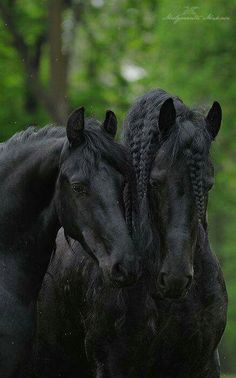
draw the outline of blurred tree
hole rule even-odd
[[[16,51],[25,71],[25,83],[27,89],[25,95],[25,104],[26,110],[30,113],[35,111],[38,103],[44,107],[50,116],[55,122],[60,124],[64,123],[68,113],[68,98],[67,94],[68,88],[68,62],[70,53],[69,49],[63,47],[63,14],[66,7],[71,7],[71,3],[63,0],[53,0],[43,1],[39,4],[27,1],[5,0],[0,3],[0,13],[7,29],[11,37],[11,42]],[[50,69],[48,85],[45,86],[40,76],[40,67],[43,56],[42,52],[43,48],[46,44],[50,59]],[[29,35],[29,29],[31,34],[33,28],[33,34]]]

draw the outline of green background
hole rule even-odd
[[[155,87],[161,87],[180,97],[190,106],[201,106],[207,111],[214,100],[219,100],[223,109],[223,124],[219,135],[212,149],[216,170],[216,184],[210,195],[209,212],[209,225],[211,242],[222,264],[229,294],[229,306],[228,325],[221,346],[221,358],[224,371],[236,373],[236,220],[235,216],[236,204],[236,131],[234,122],[236,118],[236,45],[235,41],[236,23],[236,0],[215,0],[195,1],[145,0],[12,0],[1,0],[0,5],[0,139],[4,140],[19,130],[31,124],[42,126],[49,122],[64,123],[68,112],[74,107],[85,105],[87,115],[95,115],[102,120],[106,109],[113,109],[118,116],[120,127],[126,111],[136,97]]]

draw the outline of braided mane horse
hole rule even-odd
[[[172,96],[160,89],[156,89],[139,98],[129,111],[124,123],[124,139],[131,152],[136,175],[138,198],[140,206],[140,223],[143,252],[150,259],[149,252],[158,254],[157,262],[159,274],[154,278],[156,293],[152,293],[155,303],[158,320],[157,331],[151,350],[151,365],[148,376],[169,377],[202,377],[215,378],[220,376],[220,368],[217,348],[226,324],[227,296],[223,276],[217,259],[212,252],[208,241],[206,216],[208,193],[214,183],[214,173],[209,154],[211,144],[219,132],[221,121],[221,107],[216,101],[205,118],[200,111],[189,109],[178,97]]]

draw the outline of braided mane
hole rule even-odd
[[[189,166],[191,182],[193,190],[193,193],[198,213],[198,215],[199,221],[203,221],[204,215],[204,195],[202,177],[202,169],[203,165],[202,158],[201,154],[196,154],[194,155],[192,154],[189,158],[188,164]]]
[[[125,144],[129,147],[132,157],[133,164],[136,175],[138,196],[138,199],[140,203],[147,192],[147,182],[153,159],[154,158],[159,136],[158,131],[158,119],[160,107],[163,101],[169,97],[166,92],[159,90],[155,90],[139,98],[137,101],[130,109],[124,122],[124,138]]]
[[[189,169],[189,175],[192,187],[192,191],[200,223],[204,221],[205,209],[205,189],[204,180],[205,172],[209,157],[209,151],[212,140],[205,126],[205,120],[203,116],[200,112],[190,110],[186,108],[186,112],[177,115],[176,125],[171,132],[167,140],[160,144],[164,151],[165,149],[165,157],[171,156],[170,164],[174,164],[181,156],[186,162]]]
[[[150,233],[151,225],[148,201],[148,191],[150,172],[156,154],[161,146],[165,151],[165,158],[170,164],[174,164],[180,156],[185,156],[188,165],[195,203],[198,213],[199,220],[202,221],[204,216],[204,205],[205,207],[203,176],[205,165],[204,163],[208,157],[211,140],[205,126],[205,119],[201,112],[194,110],[190,110],[178,97],[170,95],[161,89],[157,89],[150,92],[139,98],[129,111],[124,122],[124,138],[125,144],[129,147],[131,154],[137,182],[138,201],[140,209],[141,227],[143,223],[147,238],[151,242],[152,236]],[[177,114],[176,125],[171,131],[165,141],[161,140],[158,125],[159,114],[161,106],[165,100],[171,97],[173,99]]]

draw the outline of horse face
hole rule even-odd
[[[123,286],[134,282],[138,268],[133,243],[131,239],[124,219],[122,205],[122,192],[124,184],[124,178],[99,152],[99,141],[96,141],[96,136],[100,138],[105,138],[104,130],[96,128],[96,132],[91,130],[84,130],[78,138],[78,116],[76,118],[76,129],[72,130],[67,129],[70,146],[67,142],[62,155],[62,160],[60,173],[57,185],[57,209],[61,223],[64,228],[66,234],[75,239],[80,241],[86,251],[95,258],[102,270],[105,278],[108,279],[117,286]],[[106,117],[105,123],[102,128],[108,130],[109,134],[114,136],[114,117],[110,115]],[[76,138],[76,144],[72,137],[72,136]]]
[[[160,289],[163,295],[167,297],[176,298],[186,294],[191,285],[193,277],[193,271],[194,253],[196,246],[198,232],[199,222],[206,228],[206,210],[207,206],[208,192],[213,185],[214,177],[213,167],[209,158],[209,151],[211,142],[213,138],[209,131],[209,124],[203,116],[198,125],[193,122],[185,121],[178,125],[173,125],[179,129],[176,135],[176,139],[172,144],[167,141],[162,146],[158,152],[153,165],[150,178],[151,192],[156,207],[157,223],[159,229],[160,237],[162,260],[162,266],[159,276],[158,281]],[[215,130],[214,124],[210,129]]]
[[[167,169],[158,164],[154,164],[151,174],[151,190],[156,208],[157,220],[161,246],[162,262],[162,268],[159,274],[159,285],[163,294],[170,297],[181,296],[191,283],[193,275],[193,254],[196,244],[196,239],[198,223],[197,212],[191,190],[191,183],[188,174],[188,168],[185,163],[178,170],[173,167]]]

